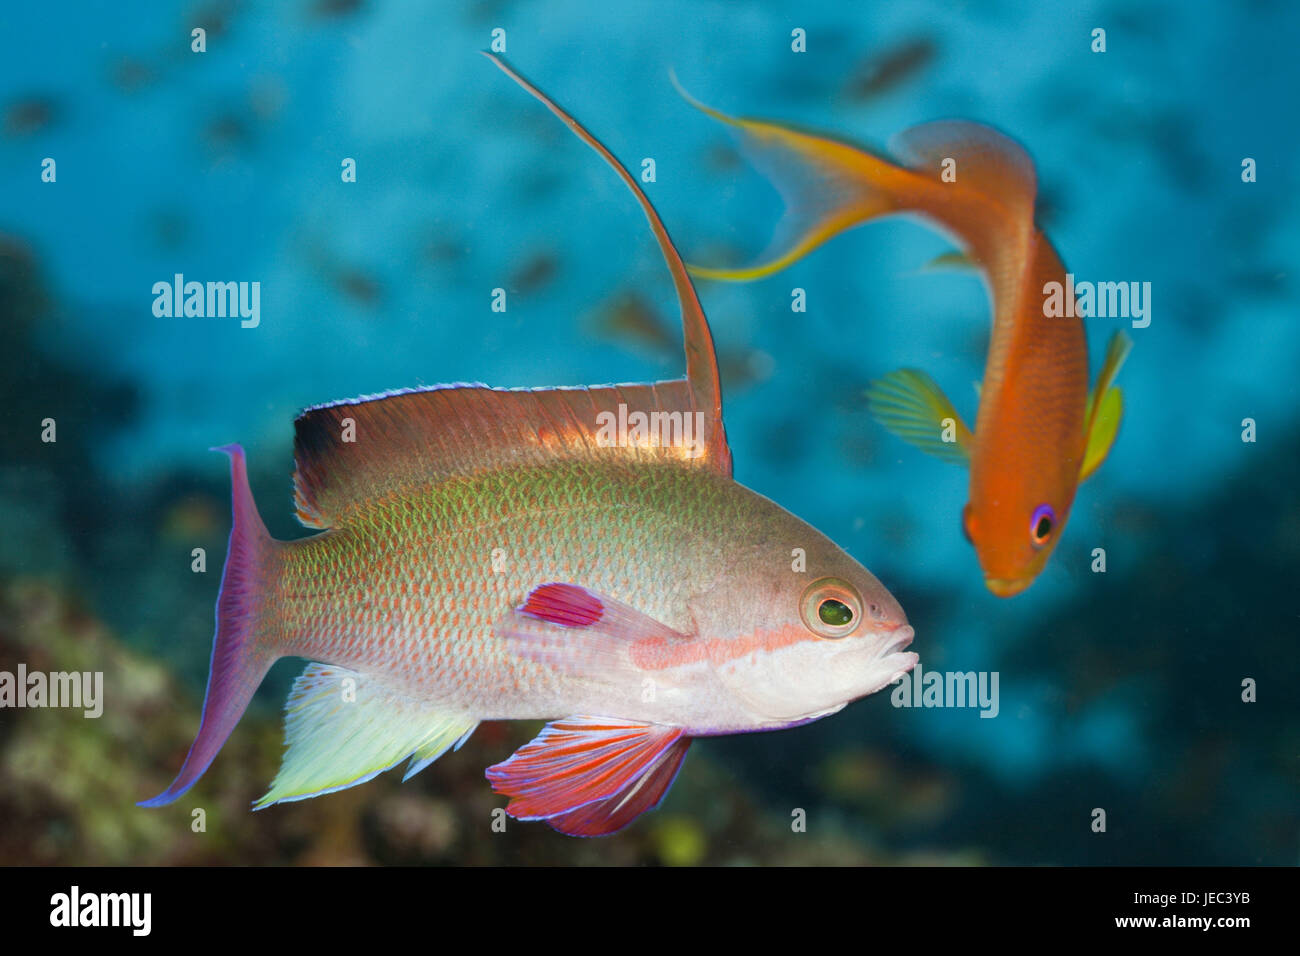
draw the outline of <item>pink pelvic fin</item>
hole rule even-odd
[[[615,832],[658,804],[674,780],[691,739],[678,727],[596,717],[576,716],[549,723],[538,736],[504,762],[488,768],[486,775],[496,792],[512,797],[506,812],[519,819],[546,819],[555,829],[574,835],[596,836]]]
[[[635,783],[611,797],[585,805],[574,811],[548,818],[546,822],[556,830],[567,835],[588,837],[610,835],[624,828],[638,816],[657,807],[676,778],[692,739],[684,736],[665,750],[659,762]]]

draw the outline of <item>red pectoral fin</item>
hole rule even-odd
[[[485,774],[496,792],[512,797],[506,809],[511,816],[521,819],[544,819],[563,833],[586,836],[606,835],[621,829],[642,813],[657,806],[675,778],[690,742],[680,728],[598,717],[576,716],[548,724],[539,735],[504,762],[488,768]]]
[[[604,615],[605,605],[596,594],[578,586],[564,583],[552,583],[539,586],[531,591],[519,612],[546,622],[569,627],[585,627],[598,623]]]
[[[629,605],[574,584],[553,582],[540,585],[528,594],[523,603],[496,622],[494,630],[515,656],[541,663],[558,671],[607,684],[625,684],[629,679],[643,676],[634,656],[635,648],[650,649],[688,645],[693,636],[677,631]]]

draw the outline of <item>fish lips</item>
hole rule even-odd
[[[911,625],[902,625],[878,635],[866,646],[846,647],[832,659],[833,666],[843,666],[862,673],[856,681],[857,697],[867,696],[896,681],[914,668],[920,659],[917,653],[904,650],[912,643],[915,633]]]
[[[887,664],[896,669],[895,673],[885,683],[890,683],[912,670],[919,660],[919,655],[914,652],[905,652],[912,642],[915,634],[914,629],[909,625],[903,625],[895,631],[892,639],[881,653],[879,660],[881,664]]]
[[[1026,590],[1033,581],[1033,577],[1010,578],[985,577],[986,588],[994,595],[1001,598],[1010,598]]]

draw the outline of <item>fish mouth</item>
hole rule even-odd
[[[915,652],[904,651],[912,642],[915,633],[911,625],[902,625],[885,634],[882,648],[873,658],[869,667],[869,677],[857,696],[865,696],[874,693],[895,682],[913,669],[919,661],[919,657]]]
[[[891,683],[914,668],[920,657],[914,652],[905,652],[906,648],[911,644],[915,633],[911,625],[903,625],[891,634],[889,642],[877,657],[878,664],[886,666],[891,673],[886,683]]]
[[[1004,578],[986,577],[985,582],[987,589],[996,596],[1003,598],[1012,597],[1024,591],[1032,582],[1033,578]]]
[[[892,640],[881,653],[879,657],[884,658],[902,651],[912,643],[915,633],[913,628],[909,625],[901,625],[891,634]]]

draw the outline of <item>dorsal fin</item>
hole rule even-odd
[[[407,490],[452,476],[473,474],[500,467],[587,458],[639,462],[672,461],[731,475],[731,461],[721,417],[720,386],[712,335],[688,274],[659,217],[633,177],[607,149],[566,112],[497,57],[485,53],[503,71],[542,102],[618,173],[641,205],[672,274],[683,318],[687,378],[657,383],[545,389],[500,389],[479,385],[455,385],[395,392],[309,408],[295,421],[295,498],[299,520],[318,529],[338,526],[354,508],[378,496]],[[638,430],[637,412],[645,415],[648,427]]]
[[[632,462],[677,461],[688,466],[731,469],[725,445],[721,461],[698,428],[707,426],[707,416],[688,411],[691,395],[685,379],[652,384],[530,389],[501,389],[480,385],[453,385],[405,391],[320,406],[306,411],[295,421],[295,502],[300,522],[314,528],[337,527],[352,509],[381,495],[404,492],[455,476],[477,474],[504,466],[538,465],[573,459],[602,459]]]
[[[691,409],[705,413],[711,452],[710,457],[726,474],[730,475],[730,458],[722,421],[720,381],[712,334],[687,269],[658,214],[636,180],[606,147],[559,105],[497,56],[484,51],[485,55],[517,83],[542,103],[585,143],[601,156],[632,192],[647,219],[670,272],[678,298],[682,321],[686,359],[686,381],[692,402]]]
[[[989,126],[964,120],[941,120],[922,124],[908,129],[894,137],[890,145],[891,152],[910,168],[939,176],[944,160],[950,158],[956,161],[956,181],[1004,206],[1016,221],[1032,227],[1037,189],[1036,171],[1032,160],[1022,147],[1013,140]]]

